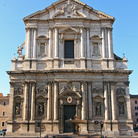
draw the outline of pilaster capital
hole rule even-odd
[[[37,27],[26,27],[25,30],[29,30],[34,29],[32,30],[37,30]]]
[[[51,31],[53,28],[54,27],[49,27],[49,31]]]
[[[92,84],[92,81],[87,81],[87,84],[90,85]]]
[[[12,86],[12,88],[15,84],[15,82],[9,82],[10,86]]]
[[[59,27],[57,26],[52,27],[56,30],[58,30]]]
[[[103,81],[104,85],[108,85],[108,81],[104,81],[104,83]]]
[[[124,85],[129,86],[130,81],[127,81],[123,83],[126,84]]]
[[[90,31],[90,27],[86,27],[87,31]]]
[[[82,32],[85,27],[83,26],[78,27],[81,29]]]
[[[116,82],[112,81],[110,82],[111,86],[115,86],[116,84]]]

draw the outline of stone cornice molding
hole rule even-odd
[[[40,74],[55,73],[86,73],[101,74],[111,73],[114,74],[125,74],[129,75],[134,71],[130,70],[97,70],[83,69],[75,69],[77,70],[71,69],[59,69],[61,70],[55,69],[50,69],[52,70],[38,71],[25,70],[27,71],[23,70],[25,71],[7,71],[8,76],[9,75],[14,74],[25,74],[27,73],[32,74],[37,73],[35,74]]]
[[[37,27],[26,27],[25,30],[36,29],[37,31]]]

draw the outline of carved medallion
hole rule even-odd
[[[67,100],[68,103],[72,103],[72,97],[68,97]]]

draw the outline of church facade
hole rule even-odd
[[[132,133],[133,124],[131,117],[131,110],[129,92],[129,75],[133,72],[127,68],[127,60],[125,57],[121,58],[113,53],[113,49],[112,26],[115,19],[111,16],[96,10],[84,3],[78,0],[59,0],[43,10],[32,14],[23,19],[26,26],[26,38],[24,43],[18,47],[18,58],[13,57],[11,71],[6,71],[10,77],[10,107],[9,118],[7,124],[8,134],[14,134],[23,135],[32,134],[37,135],[40,130],[40,124],[43,135],[52,134],[63,134],[73,132],[72,124],[67,124],[65,120],[74,119],[74,115],[78,116],[78,120],[84,120],[84,122],[79,124],[79,130],[80,134],[94,134],[100,132],[100,124],[95,124],[95,121],[104,122],[103,133],[106,134],[128,134]],[[21,54],[23,49],[25,49],[25,55]]]

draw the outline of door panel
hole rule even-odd
[[[74,119],[74,117],[76,113],[76,106],[74,105],[64,105],[64,132],[73,132],[73,124],[69,123],[65,123],[65,120]]]

